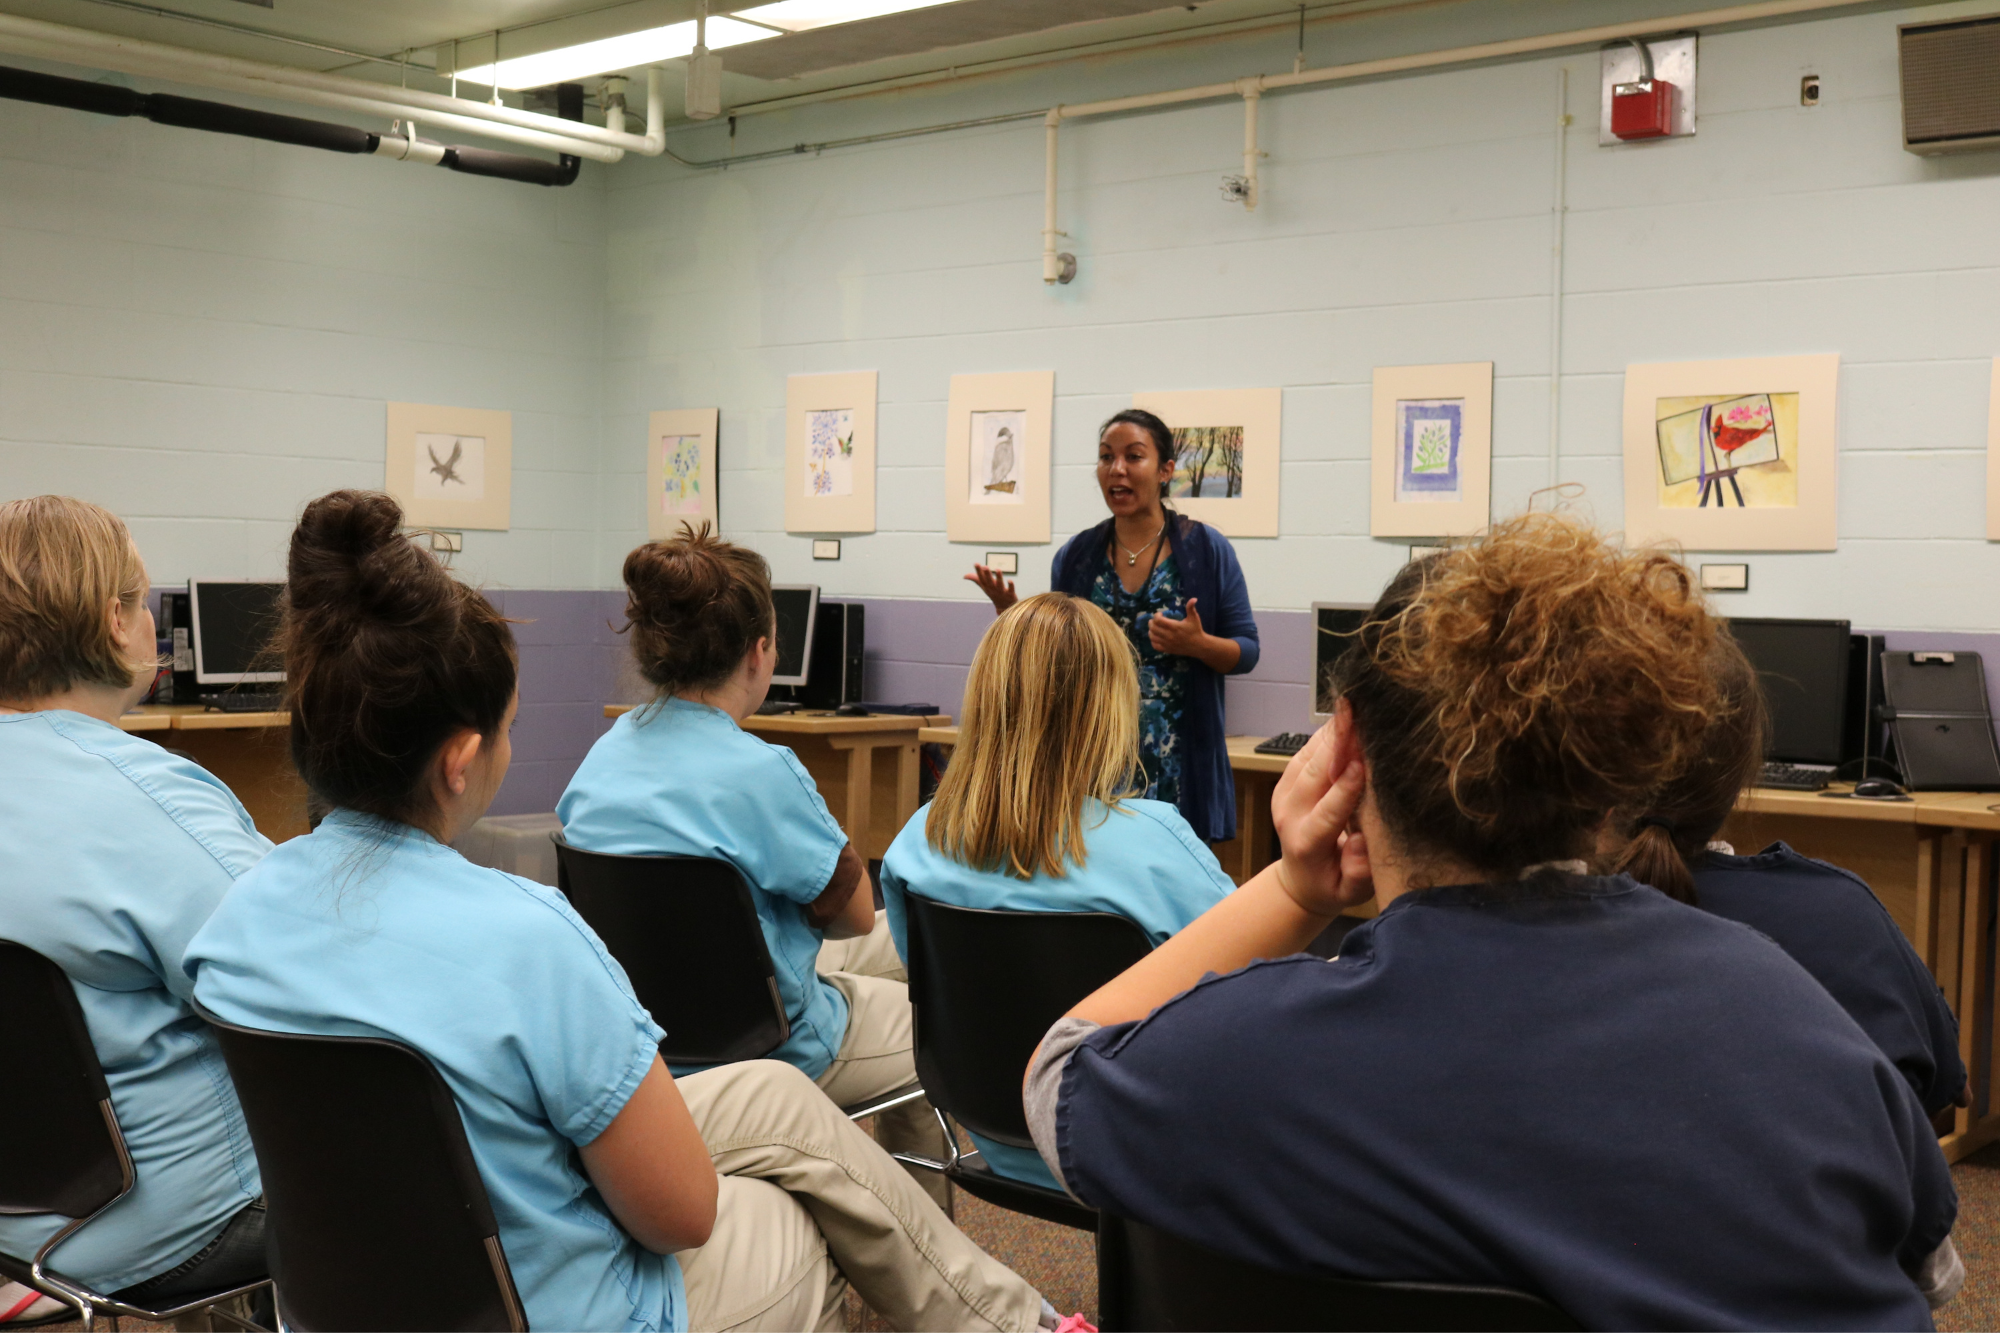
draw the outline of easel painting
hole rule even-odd
[[[1782,392],[1728,396],[1664,397],[1656,399],[1655,428],[1659,466],[1659,505],[1669,508],[1796,508],[1798,501],[1798,393]]]

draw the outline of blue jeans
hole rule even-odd
[[[152,1310],[178,1304],[204,1293],[238,1287],[268,1277],[268,1264],[265,1251],[266,1208],[261,1197],[237,1212],[213,1241],[173,1268],[115,1294],[119,1300]]]

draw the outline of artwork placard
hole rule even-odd
[[[790,376],[787,382],[785,505],[785,530],[796,533],[862,533],[875,531],[876,371],[838,374]]]
[[[1626,372],[1624,409],[1625,537],[1635,545],[1668,540],[1698,551],[1781,550],[1831,550],[1837,538],[1837,456],[1835,422],[1838,356],[1824,355],[1633,365]]]
[[[1451,537],[1474,534],[1488,525],[1490,514],[1492,363],[1460,363],[1376,368],[1373,375],[1370,533],[1375,537]]]
[[[684,522],[697,529],[704,521],[719,529],[717,452],[718,408],[655,411],[649,415],[646,482],[647,530],[650,539],[670,538],[678,534]]]
[[[1276,537],[1278,533],[1282,416],[1282,390],[1267,389],[1171,391],[1133,394],[1133,406],[1158,414],[1174,432],[1175,470],[1168,484],[1168,502],[1177,510],[1232,537]]]
[[[952,375],[948,405],[945,462],[947,537],[954,542],[1047,543],[1050,539],[1050,449],[1053,405],[1054,371]]]
[[[384,490],[400,502],[409,526],[446,529],[505,530],[510,526],[511,470],[511,413],[502,411],[391,402],[386,407]]]

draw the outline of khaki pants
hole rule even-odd
[[[716,1223],[708,1244],[680,1255],[692,1328],[700,1330],[839,1330],[848,1282],[894,1328],[903,1330],[1035,1330],[1040,1320],[1042,1299],[1028,1283],[987,1255],[955,1228],[907,1174],[796,1068],[774,1060],[733,1063],[676,1080],[721,1178]]]
[[[890,936],[885,912],[877,912],[873,930],[867,936],[823,943],[816,970],[846,997],[849,1008],[848,1024],[837,1056],[816,1082],[836,1105],[847,1106],[900,1089],[915,1080],[913,1016],[908,994],[907,973]],[[875,1116],[875,1140],[890,1152],[901,1151],[940,1161],[948,1151],[929,1101],[921,1099]],[[933,1200],[950,1213],[950,1183],[936,1172],[908,1168]]]

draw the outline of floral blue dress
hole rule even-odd
[[[1149,639],[1150,616],[1158,613],[1181,619],[1185,614],[1179,570],[1173,553],[1161,560],[1146,583],[1135,593],[1127,593],[1108,557],[1090,589],[1089,600],[1108,613],[1137,651],[1140,701],[1139,742],[1144,785],[1143,798],[1178,803],[1182,778],[1183,728],[1194,663],[1189,657],[1159,652]]]

